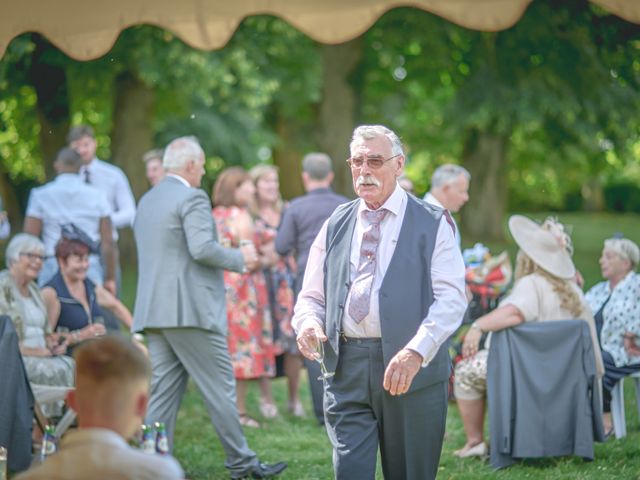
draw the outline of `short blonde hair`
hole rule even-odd
[[[258,204],[258,197],[259,193],[257,187],[258,181],[269,173],[274,173],[279,177],[279,171],[276,166],[267,164],[260,164],[253,167],[249,170],[249,175],[253,182],[256,188],[255,193],[255,198],[250,205],[250,211],[255,217],[259,217]],[[277,212],[282,212],[284,206],[280,193],[275,208]]]
[[[615,253],[625,260],[629,260],[631,264],[631,269],[635,270],[640,260],[640,250],[637,244],[629,239],[625,238],[611,238],[604,241],[604,250],[609,250]]]

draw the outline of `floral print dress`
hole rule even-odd
[[[261,271],[244,274],[225,270],[224,275],[226,295],[228,327],[228,346],[236,380],[245,380],[273,376],[275,372],[275,363],[272,324],[264,275]],[[213,209],[213,216],[216,223],[220,244],[231,247],[238,247],[238,239],[234,238],[232,225],[242,211],[239,207],[226,207],[218,206]],[[253,241],[259,249],[258,237]]]
[[[296,335],[291,325],[294,303],[294,293],[293,289],[296,272],[294,258],[290,256],[280,257],[277,263],[264,271],[267,285],[272,316],[274,323],[274,341],[277,355],[285,353],[299,353],[296,341]],[[255,219],[256,236],[260,238],[261,243],[273,242],[277,233],[277,227],[272,226],[263,219],[259,217]]]

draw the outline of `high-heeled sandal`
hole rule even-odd
[[[261,426],[259,422],[245,413],[240,413],[239,416],[239,421],[242,426],[250,427],[251,428],[261,428]]]
[[[261,401],[259,407],[261,413],[264,418],[270,419],[274,418],[278,416],[278,410],[275,404],[263,401]]]
[[[297,402],[289,402],[288,406],[288,410],[293,416],[298,417],[300,418],[305,416],[305,411],[300,401],[295,401]]]

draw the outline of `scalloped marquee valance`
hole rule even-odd
[[[214,49],[223,47],[243,19],[253,15],[268,14],[280,17],[316,41],[332,44],[347,41],[363,33],[385,12],[395,7],[410,6],[430,12],[470,29],[496,31],[508,28],[518,21],[532,0],[413,0],[409,1],[379,0],[96,0],[2,0],[0,11],[0,59],[12,38],[25,32],[38,31],[71,57],[80,60],[88,60],[104,55],[111,47],[122,29],[138,24],[153,24],[171,31],[191,46],[201,49]],[[640,0],[590,0],[607,10],[631,22],[640,23]]]

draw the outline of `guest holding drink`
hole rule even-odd
[[[261,238],[263,251],[267,252],[264,272],[269,295],[269,301],[274,327],[274,342],[277,355],[282,355],[284,370],[288,384],[288,409],[294,416],[302,417],[305,413],[299,398],[299,381],[303,360],[298,350],[294,332],[291,323],[294,302],[295,264],[292,255],[280,256],[275,249],[275,239],[282,216],[284,207],[279,188],[279,178],[277,169],[270,165],[257,165],[249,173],[255,185],[255,195],[252,204],[252,213],[254,217],[257,235]],[[277,414],[275,405],[261,404],[262,415],[268,416]]]
[[[246,405],[247,390],[250,381],[257,380],[261,391],[261,411],[265,417],[270,418],[277,414],[272,395],[270,379],[275,374],[275,365],[271,318],[264,276],[261,269],[265,263],[267,257],[259,240],[256,236],[253,222],[247,208],[255,192],[254,186],[248,173],[240,167],[230,167],[220,174],[214,186],[212,199],[215,206],[212,213],[216,223],[220,243],[230,247],[237,247],[246,242],[254,242],[260,257],[260,264],[255,271],[242,273],[224,270],[224,281],[226,289],[228,331],[228,346],[236,379],[237,393],[237,405],[240,423],[245,426],[256,428],[260,427],[258,421],[248,415]]]
[[[65,387],[74,386],[74,360],[63,355],[67,347],[67,339],[53,332],[48,322],[45,304],[35,282],[42,267],[44,252],[44,244],[36,237],[29,234],[16,234],[9,243],[5,254],[8,269],[0,272],[0,314],[9,316],[14,324],[19,340],[20,349],[29,381],[34,384]],[[43,413],[48,416],[61,414],[61,404],[42,405]]]
[[[111,311],[129,330],[132,323],[132,316],[128,309],[110,292],[103,287],[95,284],[87,277],[89,262],[90,247],[82,239],[63,236],[56,246],[55,252],[59,268],[58,272],[54,276],[42,289],[42,293],[52,328],[61,329],[68,329],[69,335],[67,342],[70,348],[66,351],[70,356],[74,345],[83,341],[106,333],[103,318],[103,308]]]

